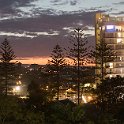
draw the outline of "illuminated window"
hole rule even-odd
[[[114,25],[108,25],[107,24],[106,29],[114,29]]]
[[[83,86],[85,87],[89,87],[90,85],[90,83],[88,83]]]
[[[121,33],[119,31],[118,33],[118,37],[121,37]]]
[[[105,30],[105,26],[102,26],[102,30]]]
[[[112,78],[112,75],[108,76],[111,78]]]
[[[121,75],[122,73],[122,69],[120,69]]]
[[[109,67],[112,68],[113,68],[113,63],[109,63]]]
[[[121,31],[121,26],[116,26],[116,31]]]
[[[122,39],[117,39],[117,43],[122,43]]]
[[[106,32],[115,32],[116,31],[115,26],[116,25],[106,25]]]
[[[99,27],[100,30],[103,28]]]

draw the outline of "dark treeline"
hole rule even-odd
[[[95,75],[95,67],[87,67],[86,64],[88,63],[92,64],[92,60],[97,60],[101,66],[101,71],[105,68],[104,64],[114,59],[116,55],[114,55],[106,44],[96,46],[98,47],[96,51],[91,51],[91,47],[87,45],[87,39],[83,33],[81,29],[77,28],[71,37],[70,42],[70,46],[65,49],[58,44],[54,47],[47,65],[41,66],[34,64],[32,68],[26,68],[22,66],[19,62],[12,62],[16,57],[12,48],[7,39],[2,42],[0,48],[0,99],[0,124],[63,124],[124,124],[124,78],[119,76],[111,78],[105,78],[106,74],[102,71],[102,73],[98,75]],[[11,90],[12,86],[21,86],[20,80],[27,86],[26,99],[21,99],[19,94],[12,94]],[[62,90],[71,89],[76,92],[77,96],[76,103],[68,99],[61,100]],[[82,94],[92,95],[92,99],[86,103],[82,102],[81,98]],[[97,79],[97,85],[95,82],[96,76],[99,81],[99,83]],[[109,50],[109,59],[106,55]],[[67,57],[72,61],[68,62]],[[84,85],[89,84],[88,87]]]

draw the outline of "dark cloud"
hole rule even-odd
[[[53,5],[55,6],[58,5],[56,6],[61,5],[65,5],[69,2],[67,1],[62,2],[58,3],[60,2],[53,2]]]
[[[124,11],[121,11],[117,14],[124,14]]]
[[[17,19],[5,20],[0,22],[0,31],[8,31],[12,32],[19,31],[19,32],[24,31],[33,31],[31,32],[37,31],[35,32],[40,31],[49,31],[50,29],[54,30],[58,30],[57,31],[62,29],[62,28],[67,26],[76,27],[78,22],[81,22],[84,26],[87,25],[94,25],[95,15],[96,12],[83,12],[85,13],[66,15],[60,15],[56,16],[50,15],[40,15],[39,17],[33,18],[23,18]]]
[[[77,1],[75,0],[71,1],[70,0],[70,5],[76,5],[77,3]]]
[[[113,13],[111,14],[115,15],[120,15],[124,14],[124,11],[120,11],[121,12]]]
[[[52,3],[61,2],[63,0],[51,0]]]
[[[78,27],[94,26],[95,18],[95,13],[98,11],[90,12],[85,12],[85,11],[77,13],[64,13],[60,15],[54,15],[55,11],[50,9],[41,11],[41,7],[36,9],[32,10],[32,15],[36,15],[34,17],[26,18],[17,18],[0,21],[0,32],[8,32],[14,33],[23,34],[23,32],[28,32],[27,35],[31,35],[35,32],[47,32],[50,34],[55,31],[59,31],[61,33],[58,35],[53,36],[45,35],[37,36],[33,38],[27,37],[25,35],[25,37],[9,36],[8,37],[12,45],[14,50],[17,57],[23,57],[42,56],[49,56],[51,52],[53,47],[58,43],[63,47],[69,45],[68,43],[70,35],[68,30],[63,30],[64,27],[72,27],[72,30]],[[16,12],[18,12],[17,7],[20,6],[28,6],[32,0],[1,0],[3,1],[2,5],[0,4],[1,9],[0,14],[3,10],[4,12],[2,13],[9,13],[9,11],[12,15]],[[91,42],[89,43],[93,45],[95,44],[93,36],[89,35],[88,40]],[[0,35],[0,42],[4,40],[3,39],[7,36],[4,36]],[[76,1],[75,0],[71,0],[71,5],[75,5]],[[62,2],[59,0],[55,0],[52,2]],[[88,28],[84,29],[87,30],[91,30]]]
[[[124,1],[120,2],[118,2],[112,4],[119,5],[123,5],[124,3]]]
[[[35,37],[31,39],[32,38],[20,37],[8,37],[9,41],[10,40],[13,47],[17,56],[20,57],[42,56],[49,56],[51,51],[54,46],[58,43],[64,47],[67,46],[69,39],[70,35],[68,31],[67,30],[63,30],[63,27],[72,27],[72,29],[73,29],[80,26],[78,24],[79,22],[83,24],[84,25],[80,27],[84,27],[88,25],[90,26],[94,26],[95,17],[95,13],[97,12],[85,12],[78,14],[74,14],[68,15],[70,14],[64,15],[60,15],[56,16],[50,15],[40,15],[39,17],[35,18],[22,18],[18,19],[6,20],[0,22],[0,31],[13,32],[24,33],[22,32],[27,31],[29,32],[28,35],[32,33],[30,32],[43,32],[43,31],[51,33],[54,31],[60,31],[60,35],[52,36],[47,35],[49,36],[44,35]],[[4,41],[3,40],[5,36],[0,36],[0,41]],[[67,37],[64,36],[67,35]]]
[[[14,6],[24,6],[29,5],[30,2],[35,1],[37,0],[0,0],[0,8],[2,9],[8,7],[10,8]]]
[[[24,6],[29,6],[30,4],[30,2],[35,1],[37,0],[0,0],[0,14],[3,14],[1,15],[6,14],[18,14],[16,13],[20,11],[17,9],[17,7]]]
[[[72,6],[77,4],[78,1],[74,0],[68,1],[57,0],[53,0],[50,2],[54,4],[52,5],[64,5],[68,4],[72,5]]]

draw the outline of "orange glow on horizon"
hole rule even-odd
[[[44,65],[48,63],[48,60],[50,60],[50,57],[33,57],[35,58],[29,57],[27,57],[23,58],[19,58],[13,61],[20,62],[23,64],[35,64]]]
[[[48,60],[52,60],[51,59],[50,57],[25,57],[23,58],[18,58],[13,61],[16,62],[21,62],[23,64],[35,64],[44,65],[48,64]],[[67,65],[68,64],[73,65],[71,61],[72,60],[70,60],[66,58]],[[93,63],[85,65],[86,66],[95,66],[95,64],[91,64]]]

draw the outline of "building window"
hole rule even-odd
[[[102,30],[105,30],[105,26],[102,26]]]
[[[108,76],[111,78],[112,78],[112,75]]]
[[[118,33],[118,37],[121,37],[121,33],[119,31]]]
[[[117,41],[117,43],[122,43],[122,39],[118,38]]]
[[[115,32],[115,25],[106,25],[106,32]]]
[[[109,63],[109,67],[112,68],[113,68],[113,63]]]
[[[122,75],[122,70],[123,72],[122,67],[120,70],[120,71]]]
[[[121,26],[116,26],[116,31],[121,31]]]

